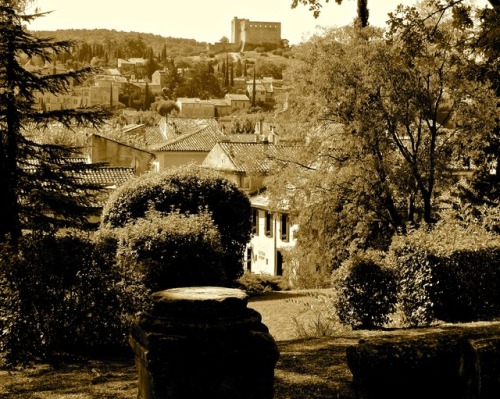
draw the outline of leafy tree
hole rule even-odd
[[[147,53],[146,60],[146,76],[151,80],[153,72],[154,73],[157,69],[158,71],[158,64],[153,54],[153,50],[150,46],[146,52]]]
[[[481,141],[488,140],[498,121],[498,108],[489,106],[497,101],[489,83],[484,84],[476,78],[463,73],[471,63],[470,57],[475,53],[475,48],[463,48],[462,43],[467,42],[469,37],[474,35],[473,19],[468,19],[465,23],[460,13],[467,13],[467,8],[455,6],[452,17],[447,17],[448,9],[439,8],[439,4],[429,0],[430,14],[425,10],[420,13],[414,9],[398,7],[398,15],[392,15],[389,25],[388,39],[399,52],[397,60],[402,62],[405,75],[400,85],[409,84],[406,95],[402,90],[393,91],[396,95],[395,103],[400,105],[405,104],[407,108],[395,107],[391,110],[384,110],[387,121],[387,129],[410,170],[423,204],[423,216],[426,223],[434,220],[432,200],[435,186],[453,161],[462,158],[464,153],[469,156],[475,151],[474,146],[470,144],[472,136]],[[412,114],[413,121],[408,120],[408,109]],[[406,131],[404,135],[398,131],[398,126]],[[388,78],[395,75],[394,71],[389,71]]]
[[[75,124],[89,124],[99,128],[109,114],[101,109],[87,108],[44,112],[33,109],[36,91],[47,92],[55,94],[64,92],[72,80],[79,82],[89,75],[92,69],[86,69],[44,76],[40,71],[29,72],[19,64],[19,55],[24,54],[29,57],[39,57],[45,61],[50,61],[54,55],[69,51],[73,43],[66,41],[53,41],[49,39],[36,38],[26,30],[25,25],[41,14],[26,15],[17,1],[4,1],[0,7],[0,34],[2,38],[0,46],[0,184],[3,190],[0,199],[0,243],[12,239],[14,243],[21,235],[22,229],[52,225],[59,225],[68,220],[83,222],[91,198],[79,194],[94,188],[74,178],[74,171],[84,167],[70,163],[66,160],[76,152],[74,148],[56,145],[39,144],[37,140],[26,137],[24,133],[25,128],[30,125],[41,131],[52,121],[58,122],[69,128]]]
[[[149,110],[153,101],[153,95],[150,91],[148,83],[146,83],[145,88],[144,95],[143,110]]]
[[[368,24],[369,11],[368,8],[368,0],[357,0],[357,19],[361,26],[362,27],[366,27]],[[296,8],[300,4],[307,6],[309,6],[309,10],[312,11],[315,18],[318,18],[320,14],[322,6],[322,2],[319,0],[293,0],[291,7]],[[342,4],[342,0],[335,0],[336,3],[340,5]],[[329,2],[329,0],[324,0],[325,4]]]
[[[202,99],[217,98],[222,97],[223,93],[218,80],[214,74],[209,71],[207,62],[197,62],[185,73],[183,84],[178,88],[177,95],[179,97],[198,97]]]
[[[298,220],[300,231],[295,255],[301,264],[308,264],[316,272],[325,276],[351,254],[369,248],[386,249],[394,233],[405,230],[409,223],[422,221],[432,223],[437,217],[436,190],[442,191],[451,184],[450,164],[473,148],[468,144],[470,136],[487,137],[495,125],[496,108],[489,106],[496,103],[494,93],[484,84],[463,73],[471,59],[470,54],[462,51],[458,44],[475,33],[473,27],[454,26],[454,20],[438,13],[431,17],[414,9],[402,9],[394,17],[385,41],[378,29],[349,27],[333,30],[323,37],[316,37],[298,48],[290,73],[294,88],[290,95],[288,110],[281,114],[289,124],[294,115],[303,126],[289,130],[297,133],[308,131],[307,137],[289,137],[306,141],[307,147],[299,161],[286,163],[285,172],[267,186],[280,195],[284,192],[291,209],[300,209]]]
[[[138,108],[143,101],[137,101],[138,99],[143,98],[143,96],[141,88],[131,83],[127,83],[122,86],[122,89],[119,95],[119,101],[124,104],[131,108]]]
[[[145,285],[153,291],[157,291],[176,287],[189,286],[224,285],[231,281],[225,274],[228,263],[223,263],[224,255],[220,234],[213,222],[210,214],[206,212],[188,215],[175,212],[166,215],[158,212],[148,212],[145,216],[122,228],[109,229],[100,231],[101,235],[116,243],[117,248],[115,262],[127,270],[138,270],[143,277]]]
[[[293,0],[291,6],[292,8],[296,8],[300,4],[305,6],[309,6],[309,11],[312,11],[315,18],[318,18],[321,12],[323,5],[321,0]],[[368,25],[369,10],[368,12],[368,0],[357,0],[357,18],[363,28]],[[446,0],[443,2],[437,2],[443,10],[457,5],[465,2],[462,0]],[[498,13],[500,12],[500,5],[498,0],[489,0],[490,4],[493,6],[494,10]],[[342,0],[334,0],[338,5],[342,5]],[[330,0],[324,0],[324,3],[328,3]]]
[[[123,44],[125,48],[125,51],[129,58],[130,57],[142,57],[146,48],[147,47],[145,42],[141,35],[138,35],[134,38],[127,38]]]
[[[232,281],[242,274],[242,258],[245,247],[250,238],[250,203],[247,196],[233,183],[215,172],[194,164],[171,168],[163,172],[144,175],[119,187],[111,196],[103,211],[101,227],[106,228],[115,228],[126,227],[145,217],[148,212],[156,211],[165,217],[170,214],[175,213],[194,215],[209,212],[216,227],[220,234],[223,253],[222,262],[227,280]]]
[[[236,77],[242,77],[243,75],[243,66],[240,58],[238,58],[235,69],[235,73]]]
[[[157,110],[157,112],[162,116],[167,116],[171,114],[171,113],[175,111],[179,112],[179,108],[176,102],[169,100],[163,100],[158,103]]]
[[[167,50],[166,45],[165,43],[162,47],[161,53],[160,60],[163,64],[167,61]]]
[[[4,243],[0,243],[0,291],[2,295],[0,306],[0,347],[2,355],[2,363],[8,362],[13,365],[33,361],[57,362],[72,356],[86,356],[91,354],[116,353],[128,348],[127,338],[132,322],[137,314],[146,307],[149,292],[144,285],[139,274],[113,262],[114,249],[109,240],[96,240],[94,236],[79,231],[67,230],[54,235],[46,232],[27,233],[19,240],[18,249],[10,247]]]
[[[282,79],[282,73],[285,67],[284,63],[279,62],[275,62],[264,60],[266,61],[257,60],[255,64],[256,70],[256,75],[262,77],[268,77],[270,76],[276,79]]]
[[[165,85],[162,89],[162,94],[165,99],[169,99],[174,100],[178,97],[178,91],[184,80],[182,76],[178,72],[178,66],[171,58],[166,64],[167,75],[165,79]]]
[[[224,86],[227,88],[229,85],[229,75],[230,67],[228,54],[226,52],[225,68],[223,68],[224,74]]]
[[[457,188],[459,198],[455,205],[456,209],[461,208],[460,203],[462,203],[460,197],[464,197],[467,203],[472,204],[472,208],[468,208],[470,217],[460,211],[462,219],[471,219],[484,222],[488,212],[500,207],[500,127],[497,120],[497,126],[490,130],[490,134],[486,136],[474,134],[469,139],[472,148],[464,162],[475,166],[474,175],[469,183],[461,183]],[[490,9],[483,9],[479,16],[480,24],[478,28],[478,34],[470,40],[463,42],[462,50],[478,55],[475,62],[470,63],[467,73],[482,82],[490,82],[498,99],[500,95],[500,42],[500,14]],[[464,24],[469,24],[468,15],[460,12],[458,22]],[[500,230],[500,221],[492,224],[487,228]]]
[[[334,300],[334,308],[341,322],[349,325],[354,329],[373,329],[383,327],[390,319],[390,314],[395,310],[397,298],[396,276],[393,270],[382,266],[380,257],[369,253],[362,256],[356,256],[343,263],[341,267],[334,272],[332,278],[335,289]]]

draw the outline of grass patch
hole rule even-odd
[[[421,333],[420,329],[370,330],[360,330],[354,331],[345,327],[325,327],[326,323],[333,323],[334,319],[328,320],[330,290],[305,290],[269,292],[250,297],[248,306],[257,310],[277,342],[280,354],[275,370],[275,399],[355,399],[354,392],[351,384],[352,376],[346,362],[346,348],[351,345],[356,345],[359,340],[396,334],[406,337]],[[57,367],[44,365],[8,370],[0,370],[0,399],[137,399],[137,374],[132,356],[123,357],[64,364]],[[315,332],[332,336],[313,338]]]

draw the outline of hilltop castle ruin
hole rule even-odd
[[[232,21],[232,38],[231,42],[240,47],[240,50],[244,50],[245,46],[270,45],[279,46],[281,41],[281,22],[261,22],[251,21],[248,19],[241,19],[234,17]]]

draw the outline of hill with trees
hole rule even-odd
[[[149,33],[129,32],[104,29],[64,29],[66,30],[44,31],[33,31],[33,34],[38,37],[50,37],[56,40],[70,40],[76,43],[71,54],[77,55],[81,61],[86,59],[91,60],[93,56],[112,58],[146,57],[148,51],[152,50],[154,55],[161,59],[169,57],[196,55],[207,51],[207,43],[203,42],[199,42],[193,39],[166,37]]]

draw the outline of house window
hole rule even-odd
[[[245,177],[242,178],[242,188],[245,189],[249,189],[250,187],[250,178],[245,176]]]
[[[251,272],[252,258],[252,248],[250,247],[248,248],[247,249],[246,266],[247,271]]]
[[[288,215],[284,214],[282,214],[281,217],[281,237],[282,241],[288,241],[289,239],[289,230]]]
[[[258,209],[252,209],[252,232],[253,234],[258,236],[259,234],[259,228],[258,230],[259,224],[259,213]]]
[[[265,220],[265,234],[266,236],[271,237],[273,236],[272,219],[272,213],[268,211],[266,211]]]

